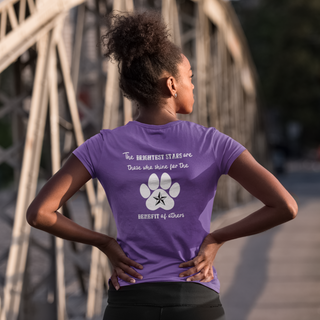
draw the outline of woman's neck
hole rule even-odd
[[[178,120],[177,115],[174,109],[169,107],[170,106],[164,106],[166,107],[152,108],[148,108],[140,107],[138,116],[135,120],[143,123],[155,125],[161,125]]]

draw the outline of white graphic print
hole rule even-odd
[[[160,181],[160,189],[159,186],[159,177],[154,173],[149,176],[148,182],[148,186],[143,183],[140,187],[140,193],[142,197],[146,199],[146,205],[148,209],[153,211],[161,208],[167,210],[171,210],[174,206],[174,202],[173,198],[175,198],[179,195],[180,191],[180,186],[177,182],[172,185],[171,177],[166,173],[162,173]]]

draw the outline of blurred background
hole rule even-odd
[[[287,1],[241,0],[232,2],[245,33],[259,77],[259,91],[264,112],[264,119],[269,142],[272,148],[273,156],[273,163],[276,170],[280,172],[284,171],[286,166],[279,163],[295,159],[319,161],[319,152],[320,130],[318,123],[320,109],[319,102],[320,97],[319,82],[319,61],[318,56],[320,48],[320,22],[318,18],[320,3],[316,1]]]
[[[215,264],[221,281],[221,294],[228,320],[301,320],[320,319],[320,232],[320,127],[318,123],[320,116],[320,2],[316,0],[241,0],[235,1],[207,0],[0,0],[0,245],[0,320],[77,319],[101,319],[106,302],[110,266],[105,256],[85,245],[58,240],[38,230],[30,230],[25,220],[25,211],[39,189],[60,167],[75,148],[103,128],[114,128],[134,119],[137,112],[135,104],[124,98],[118,87],[117,66],[104,58],[100,38],[106,30],[105,16],[112,11],[155,10],[161,12],[171,31],[171,40],[181,47],[191,64],[195,77],[195,104],[193,114],[179,118],[216,128],[242,143],[262,165],[274,173],[299,203],[299,215],[294,221],[256,236],[229,242],[222,247]],[[107,199],[99,181],[89,181],[59,211],[83,226],[116,236],[116,230]],[[238,220],[256,210],[262,205],[226,175],[220,178],[213,211],[211,230]]]

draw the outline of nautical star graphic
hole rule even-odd
[[[171,210],[174,206],[174,199],[179,195],[180,191],[180,186],[177,182],[173,184],[170,176],[168,173],[164,173],[161,175],[160,182],[157,175],[154,173],[150,175],[148,181],[148,185],[143,183],[140,187],[140,193],[142,197],[146,199],[146,206],[149,210],[153,211],[159,208],[166,210]]]

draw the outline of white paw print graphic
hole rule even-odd
[[[159,209],[157,208],[162,208],[166,210],[171,210],[174,206],[174,202],[173,198],[175,198],[179,195],[180,191],[180,186],[177,182],[172,185],[171,177],[166,173],[162,173],[160,181],[160,189],[159,186],[159,177],[154,173],[149,176],[148,182],[148,186],[143,183],[140,187],[140,193],[142,197],[146,199],[146,205],[148,209],[153,211]]]

